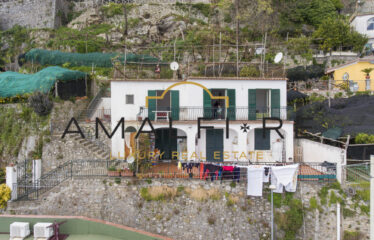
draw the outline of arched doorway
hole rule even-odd
[[[185,132],[183,130],[175,128],[157,128],[159,129],[155,129],[156,134],[155,137],[155,149],[157,149],[162,155],[161,160],[177,160],[179,159],[182,152],[187,150],[187,136]],[[178,155],[172,153],[174,152],[178,152]]]

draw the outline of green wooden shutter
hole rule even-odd
[[[150,120],[155,120],[155,112],[153,111],[156,111],[156,100],[154,99],[149,99],[148,102],[148,116]],[[156,90],[148,90],[148,96],[156,96]]]
[[[180,110],[179,101],[179,90],[172,90],[171,93],[171,114],[172,120],[179,120],[179,114]]]
[[[256,89],[248,89],[248,120],[256,120]]]
[[[264,139],[263,133],[263,129],[255,129],[255,150],[270,150],[270,130],[264,130],[265,132],[265,137]]]
[[[272,89],[271,92],[271,117],[280,117],[280,89]]]
[[[229,120],[236,120],[236,98],[235,89],[227,89],[227,95],[229,99],[229,107],[227,112],[228,114]]]
[[[203,114],[204,118],[211,118],[212,116],[212,114],[211,99],[208,93],[204,90],[203,91],[203,102],[204,112]]]

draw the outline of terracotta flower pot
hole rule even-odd
[[[108,176],[114,177],[118,177],[121,176],[121,173],[118,171],[108,171]]]

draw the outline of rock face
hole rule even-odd
[[[10,203],[6,212],[16,214],[69,215],[84,216],[101,219],[168,236],[177,239],[269,239],[270,225],[270,205],[267,192],[263,197],[246,197],[246,183],[239,183],[234,187],[230,186],[230,182],[219,183],[219,181],[211,182],[196,180],[189,180],[167,179],[162,180],[154,179],[150,182],[140,180],[124,179],[119,184],[110,179],[74,179],[66,182],[40,197],[40,201],[30,202],[14,202]],[[335,239],[336,233],[336,208],[334,204],[330,206],[322,206],[323,214],[316,210],[307,210],[309,206],[309,200],[312,196],[317,197],[317,193],[323,184],[301,182],[294,197],[302,200],[304,206],[304,225],[299,229],[296,239]],[[172,198],[158,201],[147,201],[140,195],[144,188],[162,186],[172,189],[180,189],[179,194]],[[343,220],[344,230],[357,230],[357,219],[361,224],[360,231],[368,238],[368,216],[361,215]],[[219,197],[211,197],[204,200],[198,200],[199,194],[190,193],[198,189],[202,192],[214,190],[219,193]],[[279,212],[284,212],[289,208],[286,206],[274,209]],[[276,232],[279,238],[285,235],[279,228]]]

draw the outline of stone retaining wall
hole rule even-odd
[[[268,199],[268,191],[261,197],[246,197],[246,183],[239,183],[234,187],[228,182],[220,183],[219,181],[209,182],[197,180],[165,179],[155,179],[151,181],[128,179],[124,179],[118,184],[112,179],[75,179],[66,182],[41,197],[39,201],[30,202],[12,202],[5,213],[18,214],[67,215],[85,216],[104,220],[164,235],[176,239],[269,239],[270,225],[270,203]],[[299,182],[298,190],[294,197],[302,200],[304,207],[304,225],[298,230],[297,239],[336,239],[336,204],[321,206],[321,210],[309,210],[309,199],[314,196],[318,199],[317,193],[323,185],[319,183],[311,183]],[[180,195],[169,200],[147,201],[141,197],[142,188],[148,188],[154,186],[166,186],[170,188],[180,188]],[[361,231],[368,238],[368,219],[366,215],[361,214],[343,221],[344,230]],[[196,200],[190,192],[198,189],[202,191],[217,190],[221,194],[219,198],[209,198],[202,201]],[[275,211],[284,212],[289,208],[283,205]],[[277,229],[278,238],[284,237],[282,231]],[[229,204],[229,196],[233,196],[236,200]]]

